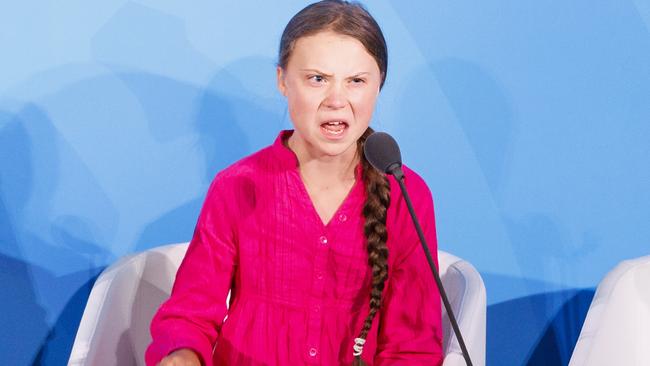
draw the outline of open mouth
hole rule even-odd
[[[341,121],[329,121],[321,124],[321,131],[327,136],[334,137],[341,136],[348,126],[347,122]]]

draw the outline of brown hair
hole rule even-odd
[[[283,32],[280,43],[278,65],[285,70],[296,41],[302,37],[309,36],[322,31],[330,30],[336,33],[353,37],[362,43],[365,48],[376,61],[381,73],[381,81],[380,88],[383,87],[387,72],[387,46],[381,30],[378,24],[365,8],[360,3],[337,0],[323,0],[309,5],[296,14],[289,22]]]
[[[361,4],[338,0],[324,0],[305,7],[290,20],[283,33],[280,44],[278,66],[285,70],[296,41],[300,38],[328,30],[355,38],[363,44],[365,48],[376,61],[381,73],[381,81],[380,88],[383,87],[387,71],[387,46],[379,25]],[[357,143],[357,153],[360,157],[363,170],[362,175],[367,193],[362,213],[364,218],[364,234],[367,242],[368,262],[372,269],[372,284],[370,294],[370,311],[358,336],[365,341],[375,316],[380,309],[383,289],[388,276],[388,257],[386,221],[386,215],[390,200],[390,185],[385,175],[372,167],[363,154],[363,146],[367,137],[374,131],[369,127],[359,139]],[[352,365],[365,365],[360,356],[356,356]]]

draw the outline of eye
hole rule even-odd
[[[353,84],[362,84],[366,82],[366,80],[362,78],[354,78],[351,80]]]
[[[324,82],[325,80],[325,78],[321,75],[312,75],[307,78],[313,83],[320,84]]]

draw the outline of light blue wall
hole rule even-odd
[[[433,1],[373,1],[366,4],[383,27],[390,49],[389,75],[375,114],[375,127],[392,133],[402,145],[405,162],[420,172],[433,190],[437,213],[440,248],[466,258],[480,270],[488,290],[488,360],[491,365],[566,365],[595,287],[606,272],[623,259],[650,254],[650,1],[610,0],[605,1],[499,1],[483,2]],[[301,1],[270,2],[50,1],[5,2],[0,8],[0,278],[1,303],[0,351],[6,364],[65,364],[92,281],[104,267],[121,256],[162,244],[189,240],[208,183],[216,171],[271,142],[279,129],[290,127],[285,104],[274,85],[277,44],[284,25],[305,3]]]

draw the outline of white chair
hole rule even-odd
[[[150,341],[149,324],[159,306],[170,294],[176,272],[187,249],[187,243],[163,246],[125,257],[109,267],[100,275],[93,287],[72,348],[69,365],[144,365],[144,352]],[[440,274],[457,317],[464,338],[475,365],[480,366],[485,365],[485,322],[486,312],[485,289],[478,273],[469,263],[447,253],[439,251]],[[443,311],[446,356],[444,366],[465,365],[456,341],[450,342],[450,328],[446,315]]]
[[[144,365],[144,353],[151,340],[149,332],[149,324],[160,304],[169,297],[177,270],[187,249],[187,243],[162,246],[123,258],[103,271],[96,281],[90,294],[72,349],[68,365]]]
[[[650,365],[650,256],[645,256],[636,259],[623,261],[607,274],[598,287],[589,309],[578,340],[573,352],[569,365],[574,366],[624,365],[628,366],[643,365]]]
[[[485,366],[486,350],[486,291],[481,276],[473,266],[468,262],[443,251],[438,251],[439,273],[448,298],[467,348],[474,366]],[[453,332],[446,310],[442,305],[443,327],[444,338],[443,349],[445,355],[443,366],[462,366],[466,364],[456,337]]]

